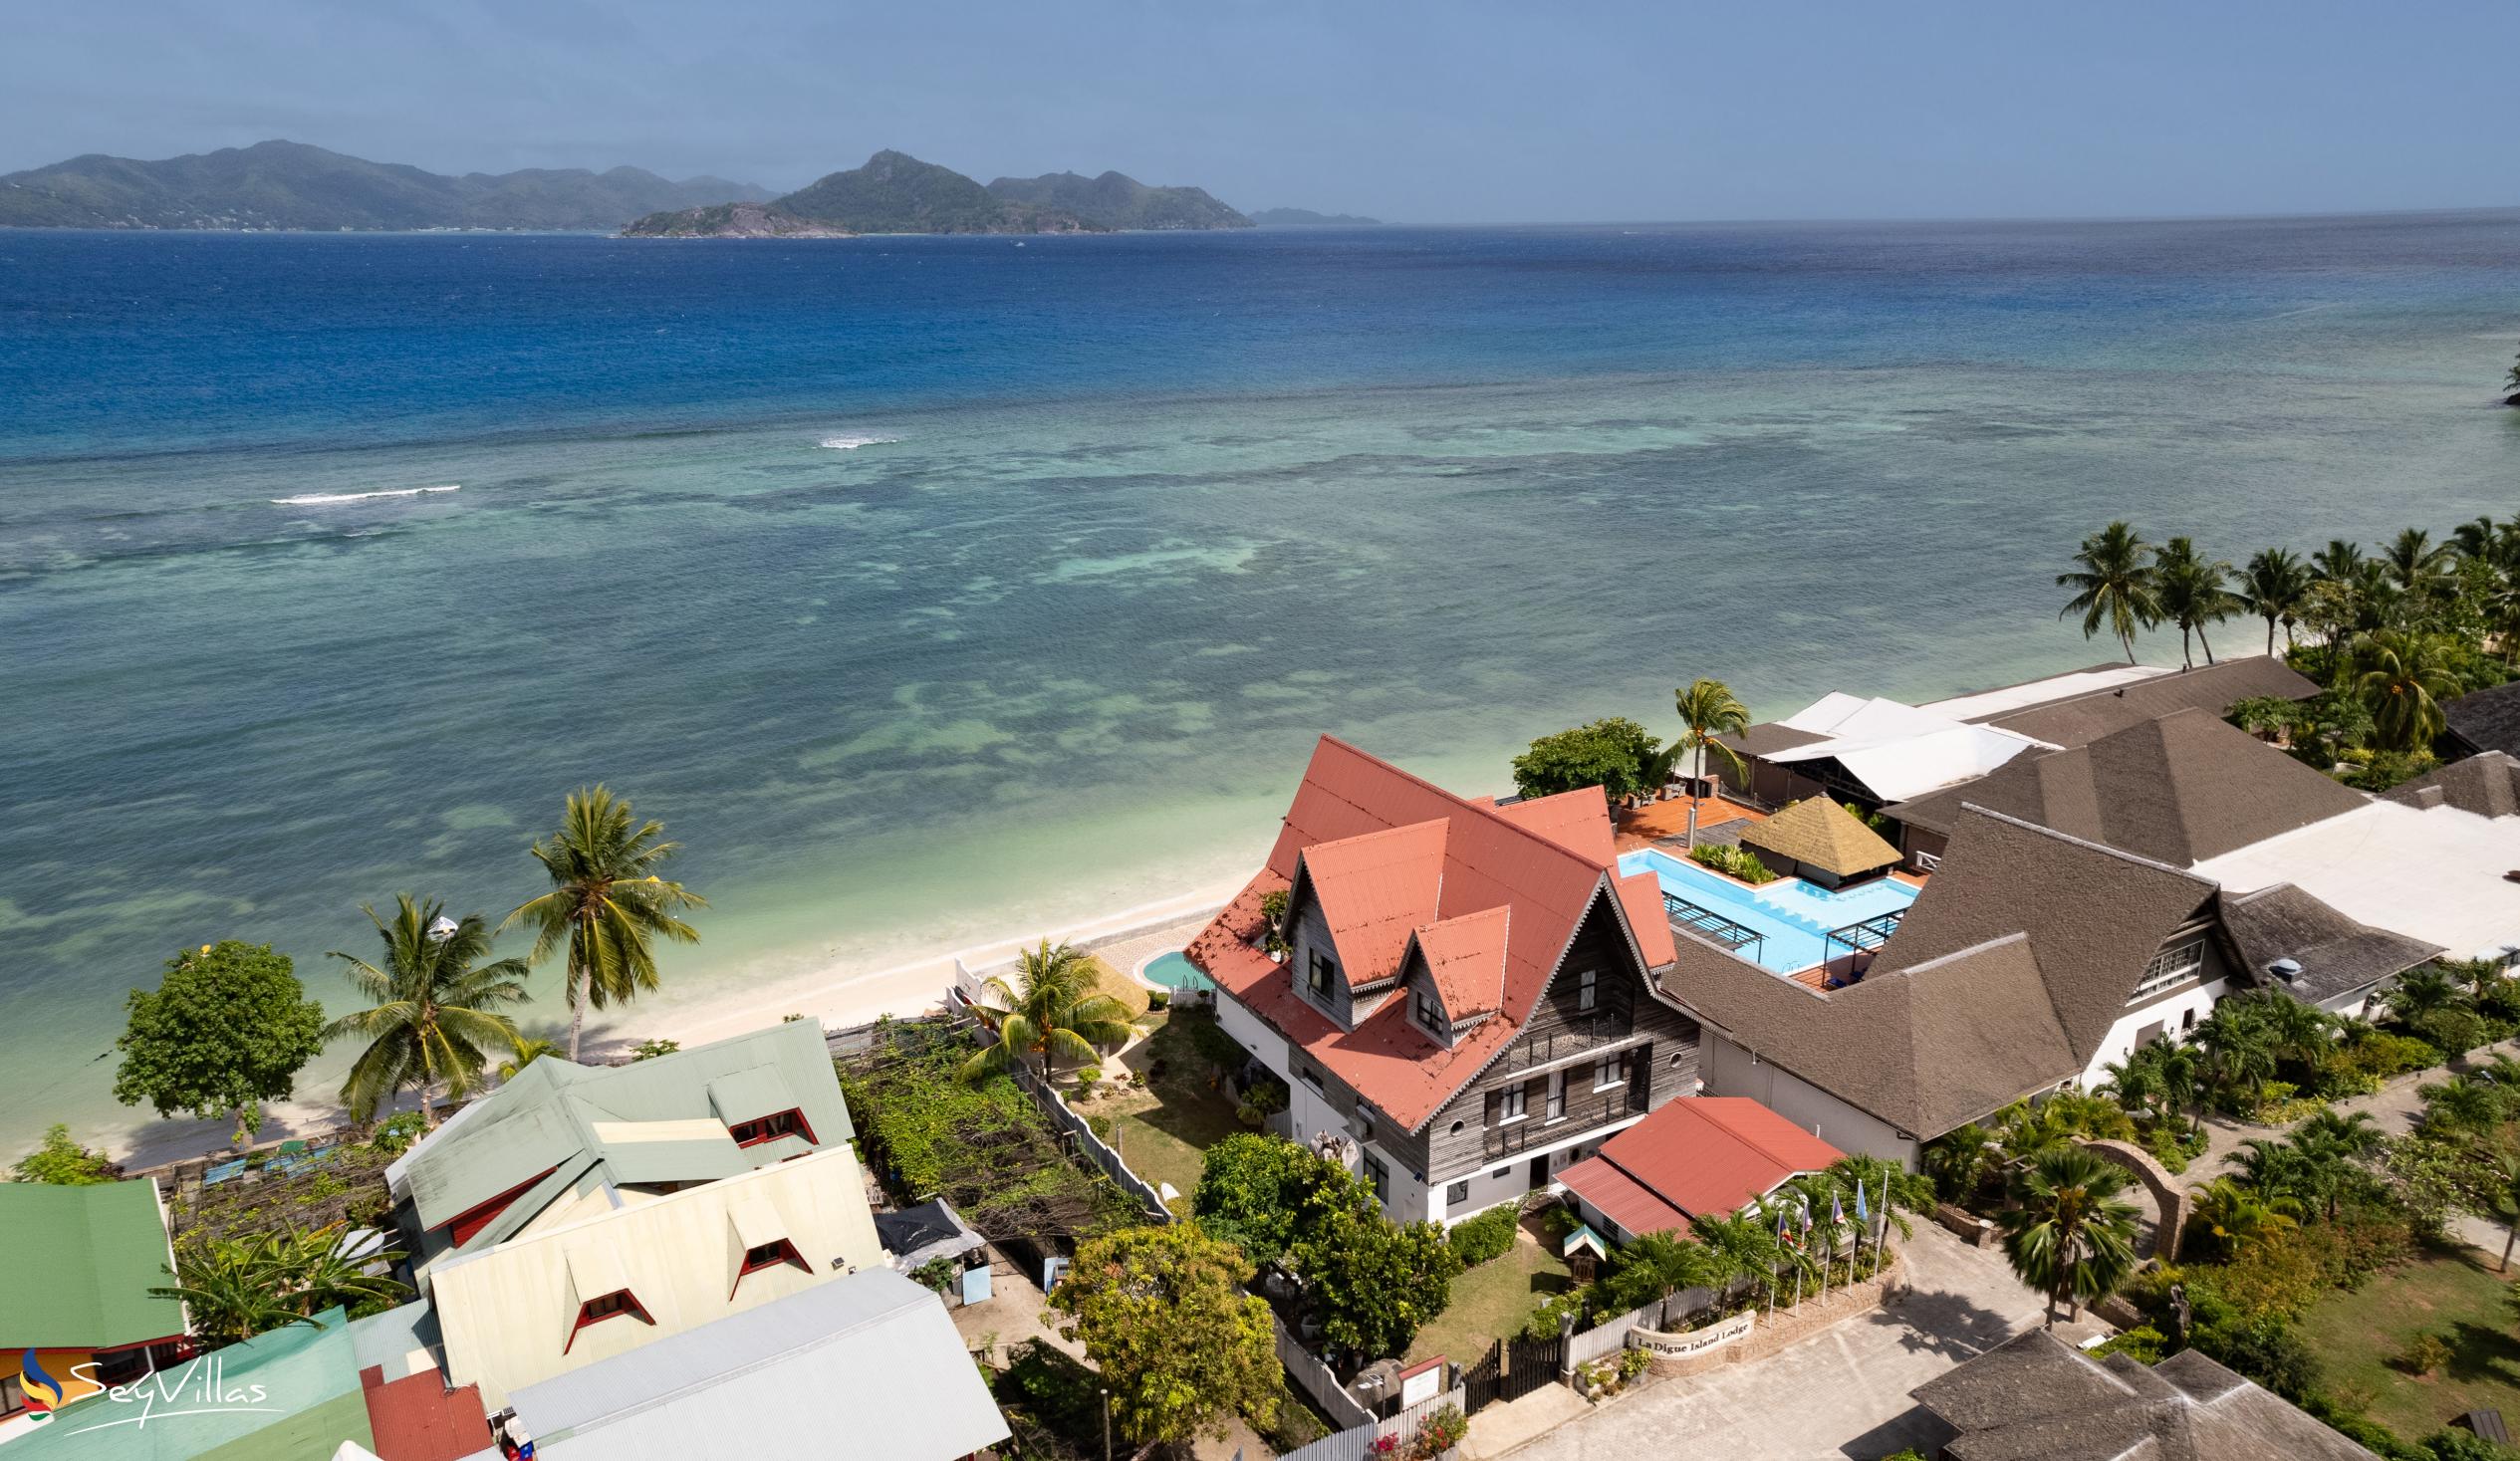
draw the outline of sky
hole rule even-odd
[[[978,177],[1116,168],[1148,182],[1199,184],[1238,207],[1301,206],[1420,222],[2097,216],[2322,212],[2520,205],[2510,122],[2520,3],[2188,2],[1751,4],[1210,0],[1129,4],[1081,0],[125,0],[13,5],[0,55],[0,172],[94,151],[150,158],[280,137],[446,172],[631,163],[676,177],[705,172],[785,191],[891,146]]]

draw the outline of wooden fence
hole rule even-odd
[[[1459,1386],[1386,1419],[1366,1421],[1282,1456],[1279,1461],[1363,1461],[1374,1454],[1374,1447],[1386,1437],[1405,1438],[1414,1434],[1425,1415],[1446,1404],[1462,1408],[1465,1393]]]

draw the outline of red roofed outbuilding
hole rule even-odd
[[[1685,1234],[1693,1217],[1724,1217],[1768,1195],[1796,1176],[1825,1169],[1843,1157],[1843,1152],[1755,1100],[1744,1097],[1702,1097],[1665,1105],[1603,1144],[1598,1154],[1567,1169],[1559,1179],[1589,1221],[1623,1243],[1650,1233],[1675,1230]]]

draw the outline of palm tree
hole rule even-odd
[[[2377,629],[2359,636],[2355,644],[2356,694],[2372,715],[2376,735],[2386,750],[2410,751],[2426,747],[2443,732],[2445,721],[2440,702],[2457,697],[2465,688],[2431,637],[2393,629]]]
[[[998,1041],[970,1058],[960,1070],[963,1080],[974,1081],[1005,1071],[1020,1058],[1037,1057],[1040,1076],[1046,1084],[1051,1078],[1056,1057],[1087,1064],[1100,1058],[1097,1047],[1122,1044],[1134,1033],[1128,1009],[1117,1000],[1095,992],[1096,963],[1092,956],[1064,942],[1054,946],[1047,939],[1019,956],[1020,991],[995,975],[983,987],[997,1003],[977,1006],[978,1015],[998,1032]]]
[[[2433,543],[2427,530],[2409,527],[2400,531],[2385,551],[2384,560],[2391,582],[2401,594],[2418,599],[2435,598],[2446,592],[2452,578],[2451,562],[2453,553],[2450,547]]]
[[[2095,1303],[2114,1292],[2137,1267],[2134,1241],[2140,1216],[2138,1208],[2121,1195],[2131,1180],[2128,1172],[2085,1148],[2065,1145],[2042,1153],[2016,1175],[2012,1192],[2018,1204],[1998,1214],[2005,1250],[2019,1279],[2047,1297],[2045,1327],[2053,1329],[2060,1303],[2075,1317],[2084,1303]]]
[[[1746,1281],[1758,1287],[1772,1290],[1781,1256],[1773,1219],[1753,1207],[1746,1207],[1725,1217],[1700,1215],[1691,1219],[1691,1235],[1713,1255],[1726,1278],[1719,1288],[1727,1293],[1735,1283]]]
[[[2227,1001],[2200,1020],[2190,1036],[2202,1055],[2202,1063],[2208,1084],[2218,1092],[2246,1092],[2252,1099],[2275,1071],[2277,1057],[2273,1041],[2263,1025],[2234,1008],[2236,1001]]]
[[[2162,612],[2152,561],[2154,552],[2126,521],[2114,521],[2098,534],[2086,538],[2073,559],[2078,568],[2056,576],[2056,586],[2075,590],[2059,617],[2080,613],[2086,638],[2096,637],[2104,622],[2123,645],[2130,664],[2137,662],[2132,642],[2138,627],[2148,628],[2161,621]]]
[[[1748,779],[1745,760],[1731,745],[1717,737],[1742,732],[1749,724],[1749,712],[1724,682],[1702,676],[1683,689],[1675,690],[1675,707],[1684,728],[1674,743],[1674,749],[1686,749],[1692,760],[1692,777],[1698,793],[1703,792],[1705,755],[1711,748],[1731,767],[1738,778]],[[1688,812],[1686,846],[1693,849],[1701,797],[1693,793]]]
[[[2308,1170],[2312,1194],[2320,1200],[2330,1221],[2336,1218],[2343,1194],[2352,1181],[2355,1162],[2379,1149],[2386,1136],[2367,1111],[2344,1113],[2325,1108],[2295,1127],[2287,1140],[2302,1155]]]
[[[2165,1043],[2157,1042],[2138,1047],[2125,1061],[2104,1066],[2106,1081],[2101,1090],[2115,1098],[2129,1114],[2139,1116],[2150,1115],[2161,1099],[2163,1093],[2156,1060],[2149,1054]]]
[[[2238,1169],[2237,1181],[2276,1210],[2293,1216],[2307,1211],[2319,1181],[2310,1158],[2299,1148],[2285,1141],[2251,1137],[2223,1158],[2225,1164]]]
[[[2206,628],[2231,616],[2243,603],[2227,587],[2233,571],[2228,561],[2204,559],[2188,536],[2171,537],[2156,553],[2153,568],[2155,593],[2161,616],[2176,624],[2181,629],[2183,659],[2192,668],[2192,657],[2186,651],[2191,630],[2204,649],[2208,664],[2214,663]]]
[[[2267,655],[2273,655],[2276,629],[2281,625],[2288,649],[2294,642],[2294,627],[2300,620],[2312,580],[2311,572],[2297,554],[2288,549],[2270,548],[2254,554],[2241,574],[2239,602],[2246,609],[2267,621]]]
[[[2506,1226],[2506,1243],[2498,1262],[2498,1272],[2508,1272],[2510,1259],[2515,1243],[2520,1241],[2520,1156],[2505,1151],[2497,1156],[2490,1199],[2496,1215]]]
[[[368,1042],[347,1076],[341,1096],[356,1120],[367,1122],[406,1087],[418,1089],[424,1128],[435,1125],[431,1089],[443,1085],[449,1096],[461,1098],[480,1075],[493,1048],[517,1049],[519,1036],[512,1019],[498,1010],[526,1001],[527,961],[514,957],[475,967],[475,961],[489,954],[493,938],[480,914],[447,921],[438,902],[421,903],[402,893],[391,921],[365,907],[384,946],[381,965],[337,950],[328,955],[347,963],[349,980],[372,1007],[334,1019],[324,1033],[328,1040],[354,1036]]]
[[[600,785],[570,794],[559,830],[530,849],[551,879],[551,890],[511,911],[501,929],[523,922],[537,930],[530,958],[540,961],[565,944],[571,1022],[566,1055],[578,1059],[587,1007],[603,1008],[660,987],[652,945],[657,938],[696,943],[698,932],[675,915],[681,910],[707,906],[704,898],[656,874],[678,850],[655,820],[633,825],[631,804]]]
[[[2454,528],[2445,547],[2466,559],[2499,565],[2512,542],[2520,541],[2519,518],[2499,525],[2491,515],[2482,515]]]
[[[2427,1015],[2457,1006],[2461,1000],[2458,986],[2437,964],[2428,964],[2402,974],[2387,997],[2391,1009],[2402,1024],[2410,1026]]]
[[[2489,1085],[2458,1078],[2447,1083],[2422,1085],[2417,1090],[2425,1104],[2418,1125],[2432,1133],[2483,1132],[2496,1126],[2503,1118],[2507,1104],[2504,1096]]]
[[[266,1230],[249,1236],[183,1244],[177,1252],[174,1286],[149,1290],[154,1297],[179,1299],[187,1310],[193,1335],[214,1344],[235,1342],[283,1326],[313,1323],[313,1317],[328,1308],[396,1303],[411,1292],[391,1277],[365,1272],[372,1267],[391,1264],[405,1255],[397,1250],[350,1256],[345,1253],[346,1224],[304,1232]]]
[[[556,1042],[539,1038],[520,1038],[515,1046],[513,1058],[500,1064],[497,1073],[501,1084],[511,1081],[525,1068],[543,1057],[561,1055],[561,1048]]]
[[[2245,1247],[2298,1226],[2297,1221],[2259,1198],[2256,1194],[2225,1177],[2218,1177],[2195,1192],[2190,1223],[2211,1237],[2220,1257],[2227,1260],[2237,1256]]]
[[[2310,563],[2315,579],[2323,582],[2350,583],[2357,578],[2367,558],[2358,543],[2332,539],[2326,547],[2313,553]]]
[[[1968,1122],[1926,1145],[1922,1161],[1941,1199],[1958,1204],[1966,1204],[1982,1182],[1990,1159],[1991,1133],[1980,1123]]]
[[[2173,1111],[2184,1110],[2200,1102],[2205,1075],[2204,1056],[2195,1045],[2182,1041],[2163,1041],[2153,1044],[2155,1071],[2165,1098]],[[2201,1122],[2201,1110],[2195,1119]]]

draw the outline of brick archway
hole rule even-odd
[[[2175,1183],[2170,1174],[2148,1152],[2131,1143],[2113,1140],[2088,1140],[2079,1144],[2132,1173],[2150,1194],[2155,1208],[2155,1231],[2150,1255],[2167,1264],[2176,1262],[2183,1228],[2192,1208],[2189,1195]]]

